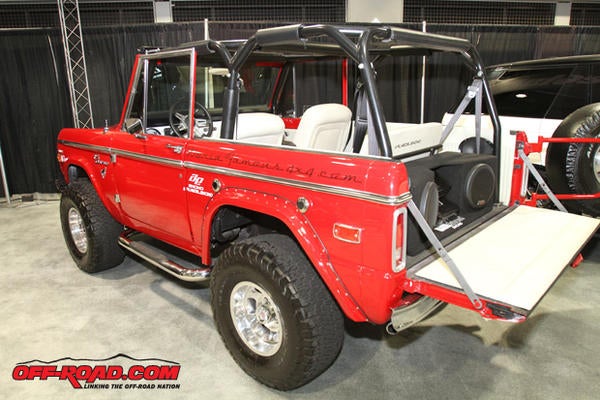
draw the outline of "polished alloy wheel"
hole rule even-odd
[[[283,322],[280,311],[269,293],[258,285],[248,281],[241,281],[232,290],[230,298],[230,312],[233,323],[240,337],[247,346],[258,355],[267,357],[276,354],[282,343]]]
[[[600,145],[596,150],[594,155],[593,162],[593,169],[594,175],[599,184],[600,182]]]
[[[71,236],[76,247],[79,252],[83,254],[87,253],[88,247],[88,241],[84,223],[82,218],[78,210],[74,208],[70,208],[68,212],[68,222]]]

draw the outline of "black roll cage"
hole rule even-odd
[[[239,110],[239,71],[252,53],[256,51],[276,53],[285,58],[288,54],[295,58],[306,56],[329,56],[333,54],[349,58],[358,64],[362,81],[365,86],[371,116],[373,120],[374,130],[381,156],[392,159],[392,148],[388,134],[383,111],[376,88],[375,79],[371,56],[379,54],[414,54],[415,49],[429,51],[452,52],[462,55],[466,63],[481,81],[484,96],[493,127],[495,148],[500,149],[500,125],[489,84],[486,79],[481,58],[476,48],[467,40],[388,26],[338,26],[318,24],[319,25],[292,25],[258,30],[254,35],[244,42],[237,41],[233,42],[206,40],[192,44],[198,54],[218,54],[231,73],[224,96],[221,138],[233,140],[235,119]]]

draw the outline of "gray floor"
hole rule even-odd
[[[281,393],[264,387],[249,378],[236,366],[221,343],[211,317],[209,291],[204,287],[185,285],[131,258],[115,269],[92,276],[79,271],[68,255],[59,226],[58,201],[37,203],[33,202],[0,207],[0,313],[0,397],[16,399],[98,399],[133,398],[180,399],[184,398],[241,399],[319,398],[338,399],[599,399],[600,388],[600,244],[593,242],[586,248],[586,260],[578,269],[568,269],[526,323],[518,325],[483,320],[475,313],[449,306],[430,319],[394,337],[384,335],[380,328],[348,323],[344,347],[336,363],[318,379],[291,393]],[[119,353],[138,358],[158,358],[180,362],[179,389],[129,390],[73,389],[68,382],[52,378],[45,381],[13,381],[12,372],[17,363],[36,359],[50,361],[66,357],[100,359]]]

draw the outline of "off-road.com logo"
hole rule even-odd
[[[181,366],[175,362],[157,359],[136,359],[123,354],[118,354],[110,358],[97,360],[65,358],[48,362],[37,360],[19,363],[13,369],[12,378],[17,381],[28,381],[39,380],[44,381],[55,378],[62,381],[68,381],[75,389],[179,389],[179,384],[168,383],[178,379]],[[117,359],[121,359],[119,365]]]

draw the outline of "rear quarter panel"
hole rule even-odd
[[[392,221],[394,210],[401,205],[394,203],[408,192],[408,181],[405,168],[401,163],[340,153],[315,152],[288,148],[259,146],[215,140],[203,140],[189,144],[184,164],[189,171],[200,175],[211,199],[205,210],[195,207],[193,197],[189,201],[193,235],[202,242],[204,258],[209,255],[208,240],[212,218],[219,208],[226,205],[250,209],[275,216],[287,225],[348,316],[355,320],[366,320],[382,323],[389,319],[389,305],[402,281],[402,273],[392,274]],[[333,231],[336,223],[358,228],[361,233],[360,243],[350,243],[335,237]],[[309,206],[305,213],[298,210],[297,203],[299,198],[307,199]],[[217,193],[211,184],[217,179],[221,187]],[[198,198],[199,205],[205,200]]]

